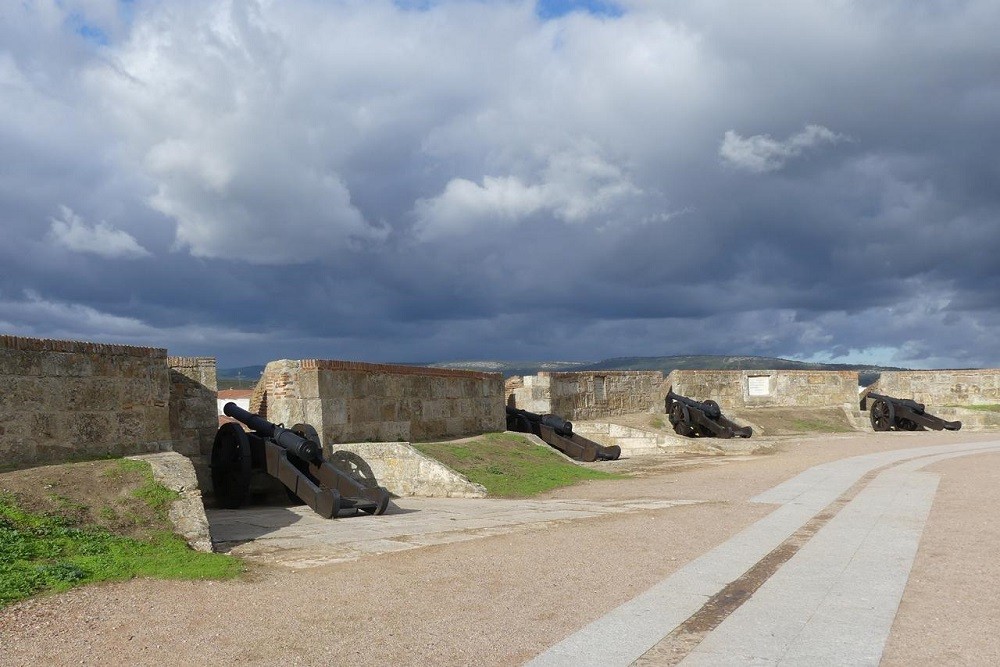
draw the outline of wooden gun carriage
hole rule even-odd
[[[668,418],[676,433],[688,437],[750,438],[752,434],[752,428],[748,426],[742,428],[724,416],[718,403],[711,399],[701,402],[677,394],[669,390],[665,400],[665,407]]]
[[[556,415],[548,414],[542,415],[507,406],[506,411],[506,426],[507,430],[537,435],[545,442],[573,459],[585,462],[592,462],[598,460],[614,460],[620,458],[621,450],[619,446],[604,446],[574,433],[572,423]]]
[[[291,497],[299,499],[325,518],[335,518],[341,510],[350,509],[377,515],[384,513],[389,503],[389,492],[374,481],[349,474],[324,458],[316,429],[307,424],[296,424],[289,429],[272,423],[229,402],[223,408],[224,414],[253,429],[247,433],[238,423],[230,422],[222,425],[216,434],[211,455],[211,477],[216,500],[223,508],[237,509],[249,500],[253,473],[264,472],[282,483]]]
[[[905,430],[910,431],[929,429],[956,431],[960,429],[962,425],[961,421],[947,421],[925,411],[925,405],[910,399],[902,399],[870,392],[865,399],[872,401],[870,411],[870,418],[872,426],[875,431]]]

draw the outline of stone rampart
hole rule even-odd
[[[841,407],[851,410],[858,409],[858,373],[850,371],[769,370],[675,370],[670,373],[663,386],[658,405],[662,410],[667,390],[672,387],[674,392],[699,401],[714,399],[724,409],[767,407]]]
[[[317,428],[324,443],[371,441],[421,441],[503,431],[505,427],[503,383],[502,374],[421,367],[328,360],[279,360],[267,365],[251,400],[250,411],[264,416],[271,421],[288,425],[305,422]]]
[[[879,379],[866,390],[899,398],[912,399],[930,406],[959,406],[993,404],[1000,404],[1000,369],[979,369],[972,370],[883,371]]]
[[[513,386],[511,393],[517,408],[542,414],[552,413],[569,420],[583,420],[645,412],[655,408],[657,395],[663,382],[661,371],[610,371],[561,372],[542,372],[532,376],[524,376],[520,387]]]
[[[69,341],[46,340],[0,335],[0,464],[56,463],[85,456],[138,454],[170,449],[171,441],[168,399],[170,380],[166,349]]]
[[[210,455],[215,433],[218,427],[216,359],[212,357],[167,357],[170,382],[169,409],[170,428],[173,450],[189,457]]]

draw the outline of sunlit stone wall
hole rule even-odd
[[[503,382],[502,374],[411,366],[377,364],[331,360],[279,360],[267,365],[251,400],[250,411],[263,415],[270,421],[290,426],[296,423],[309,423],[318,430],[324,443],[376,441],[424,441],[502,431],[505,427]]]

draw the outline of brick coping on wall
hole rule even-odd
[[[822,373],[827,374],[850,375],[857,375],[857,371],[845,370],[828,370],[818,369],[814,370],[804,369],[674,369],[673,373],[693,373],[697,374],[701,373],[710,374],[726,373],[755,374],[775,374],[802,375]]]
[[[184,367],[214,366],[216,362],[215,357],[188,357],[168,356],[167,361],[168,365],[175,368]]]
[[[48,339],[39,339],[3,334],[0,338],[0,349],[8,349],[29,352],[57,352],[66,353],[112,355],[151,358],[167,358],[167,350],[163,348],[156,348],[125,345]]]
[[[894,374],[901,375],[938,374],[944,373],[953,374],[995,375],[1000,374],[1000,369],[922,369],[920,370],[891,370],[880,371],[884,375],[890,375]]]
[[[348,361],[308,359],[300,361],[300,367],[305,370],[358,371],[372,373],[383,373],[401,375],[413,375],[443,377],[463,378],[484,380],[497,378],[503,373],[490,373],[468,370],[448,369],[419,366],[414,366]]]
[[[537,373],[538,376],[547,377],[573,377],[599,375],[604,376],[631,376],[654,375],[662,375],[662,371],[656,370],[595,370],[593,371],[541,371]]]

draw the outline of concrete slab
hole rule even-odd
[[[696,500],[665,500],[596,502],[587,500],[520,500],[406,497],[394,500],[386,514],[379,516],[358,515],[330,520],[322,519],[306,506],[278,507],[251,507],[234,510],[211,509],[206,511],[216,550],[233,553],[249,560],[299,568],[314,567],[376,554],[450,543],[507,533],[539,529],[561,522],[585,519],[604,515],[659,510],[700,502]]]

